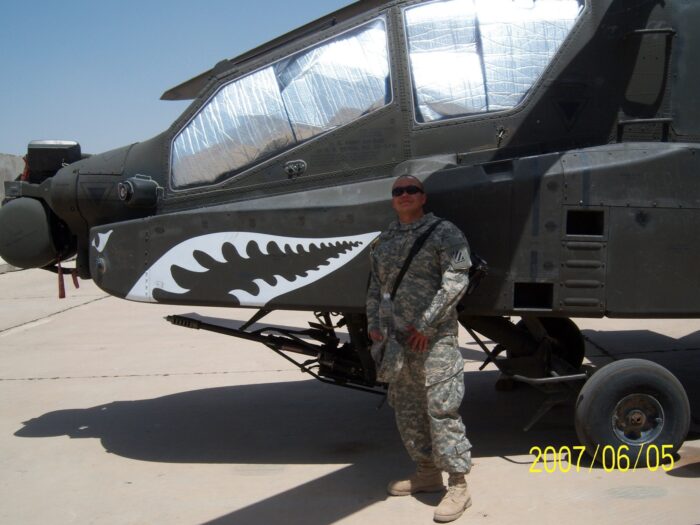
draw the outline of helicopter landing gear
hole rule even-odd
[[[682,444],[689,430],[690,412],[689,402],[684,388],[675,376],[659,364],[644,359],[624,359],[607,364],[599,370],[585,383],[578,396],[576,404],[575,423],[577,435],[591,457],[606,467],[611,465],[617,468],[652,467],[668,462]]]

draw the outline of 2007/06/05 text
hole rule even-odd
[[[584,456],[587,460],[583,470],[592,471],[595,460],[599,459],[604,471],[609,472],[616,470],[624,472],[641,468],[645,468],[653,472],[660,468],[667,472],[674,468],[674,458],[672,453],[673,445],[656,445],[640,446],[635,458],[630,452],[630,447],[624,444],[617,447],[610,445],[603,446],[597,445],[592,459],[585,455],[586,447],[580,445],[576,446],[562,446],[558,448],[551,446],[542,447],[538,446],[531,447],[529,453],[535,456],[529,470],[531,473],[578,472],[582,470],[581,464]]]

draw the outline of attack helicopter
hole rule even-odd
[[[192,100],[191,104],[167,130],[152,139],[97,155],[85,155],[76,141],[34,141],[28,145],[27,168],[19,180],[6,183],[6,200],[0,211],[0,256],[15,266],[61,272],[61,262],[76,256],[74,276],[91,280],[108,293],[128,300],[155,303],[253,308],[254,316],[240,327],[196,316],[171,316],[173,324],[259,341],[324,382],[381,393],[369,352],[364,309],[370,244],[391,221],[390,186],[397,175],[410,174],[425,182],[429,210],[455,223],[488,264],[488,274],[460,303],[460,321],[508,381],[530,384],[550,394],[528,427],[565,394],[575,397],[577,435],[592,454],[598,445],[626,446],[630,457],[644,460],[644,447],[667,445],[677,451],[689,430],[690,408],[684,388],[668,370],[650,361],[623,358],[595,371],[584,365],[584,339],[571,318],[700,318],[700,274],[693,268],[700,255],[700,186],[696,179],[700,166],[700,76],[694,66],[700,60],[700,5],[680,0],[362,0],[216,66],[162,94],[163,100]],[[313,311],[315,318],[305,331],[259,325],[266,314],[282,309]]]

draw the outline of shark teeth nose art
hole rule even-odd
[[[347,237],[315,238],[287,237],[246,232],[223,232],[191,238],[173,247],[155,262],[141,277],[127,295],[127,299],[138,301],[155,302],[160,298],[196,293],[198,287],[206,286],[207,293],[214,287],[218,288],[218,294],[225,294],[233,302],[245,306],[263,306],[276,297],[311,284],[339,269],[356,257],[380,232],[374,232]]]

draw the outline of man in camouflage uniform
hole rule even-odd
[[[472,504],[465,478],[471,467],[470,443],[467,439],[459,411],[464,392],[463,361],[457,342],[458,325],[456,307],[468,284],[468,271],[471,265],[467,241],[461,231],[449,221],[443,221],[436,227],[412,261],[396,293],[393,303],[395,336],[404,349],[404,363],[398,378],[389,385],[388,399],[395,411],[397,425],[407,452],[417,464],[417,472],[406,480],[392,481],[387,488],[389,494],[397,496],[444,490],[442,471],[449,473],[448,491],[435,511],[434,520],[444,522],[455,520]],[[385,338],[380,328],[379,307],[382,294],[391,292],[397,277],[416,239],[439,219],[422,211],[426,198],[421,181],[411,176],[401,176],[394,183],[392,190],[392,205],[399,218],[375,241],[371,254],[372,273],[367,299],[368,333],[375,343]]]

